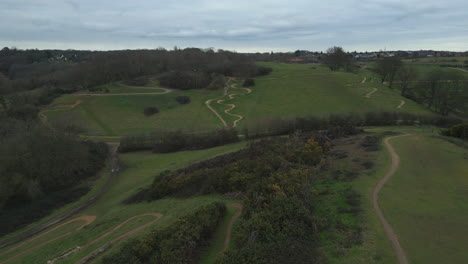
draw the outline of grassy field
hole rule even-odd
[[[394,139],[392,142],[401,159],[401,167],[382,190],[380,203],[388,221],[392,224],[411,263],[465,263],[468,258],[466,247],[468,243],[468,202],[467,198],[468,180],[468,149],[459,147],[442,139],[422,135],[413,135]]]
[[[293,116],[321,116],[334,113],[362,112],[383,110],[390,111],[402,111],[414,113],[429,113],[429,111],[419,105],[400,96],[397,89],[392,90],[379,83],[378,78],[366,70],[360,70],[357,74],[340,72],[332,72],[324,66],[295,64],[263,63],[262,65],[274,68],[272,74],[258,78],[251,94],[239,95],[229,100],[226,96],[224,104],[233,104],[237,107],[230,112],[245,117],[239,124],[240,129],[248,123],[257,123],[262,119],[281,118]],[[53,104],[71,104],[79,100],[84,101],[72,110],[52,111],[46,113],[51,123],[72,123],[84,128],[87,135],[114,136],[158,130],[173,130],[177,129],[197,131],[203,131],[223,127],[221,122],[206,106],[204,101],[222,96],[222,91],[192,90],[188,91],[176,91],[162,95],[78,96],[66,95],[57,99]],[[211,104],[230,126],[238,118],[224,113],[229,106],[217,104],[215,99]],[[147,88],[131,88],[118,84],[104,86],[113,94],[132,91],[145,92]],[[143,109],[148,106],[157,106],[161,112],[151,117],[143,116]],[[191,103],[187,105],[180,105],[174,100],[177,95],[187,95],[191,97]],[[247,93],[241,89],[231,89],[229,93]],[[243,80],[239,79],[233,82],[240,88]],[[406,103],[401,109],[397,107],[403,99]],[[360,83],[365,77],[367,82]],[[367,97],[365,96],[375,90],[376,91]]]
[[[265,118],[314,115],[321,116],[336,113],[363,112],[383,110],[390,111],[405,111],[413,113],[428,113],[428,111],[419,105],[400,96],[397,90],[392,90],[381,84],[373,74],[366,70],[362,70],[357,74],[338,72],[332,72],[324,66],[317,66],[294,64],[284,64],[266,63],[265,65],[275,69],[271,75],[256,79],[256,86],[252,88],[254,93],[234,100],[240,112],[243,112],[247,121]],[[401,101],[405,99],[406,103],[402,109],[397,108]],[[365,96],[375,89],[378,89],[369,97]],[[365,77],[367,82],[361,84]]]
[[[79,215],[93,215],[97,217],[93,223],[79,231],[74,230],[83,223],[77,222],[71,223],[39,239],[23,245],[17,249],[5,254],[10,249],[14,246],[0,250],[0,263],[21,252],[25,251],[27,254],[8,263],[43,263],[72,248],[83,245],[90,241],[98,238],[119,224],[134,216],[146,213],[162,213],[164,217],[144,230],[149,230],[165,227],[181,216],[188,214],[197,208],[213,201],[236,202],[219,196],[202,196],[190,199],[163,199],[148,203],[142,203],[131,205],[123,205],[122,201],[142,188],[151,184],[155,176],[163,170],[179,168],[195,162],[237,150],[245,146],[245,142],[205,150],[167,154],[152,154],[148,152],[141,152],[125,154],[120,156],[125,168],[117,177],[112,180],[110,188],[96,203]],[[77,253],[65,259],[62,263],[74,263],[105,243],[129,231],[138,226],[152,221],[155,217],[143,216],[128,222],[114,233],[104,239],[81,250]],[[34,248],[42,242],[47,241],[70,232],[72,233],[47,244],[42,247]],[[206,249],[213,254],[218,250],[218,245],[214,243],[213,248]],[[114,245],[109,251],[118,250],[118,245]],[[32,248],[31,253],[25,250]],[[135,237],[144,233],[140,232]]]
[[[52,124],[63,123],[72,123],[85,128],[85,134],[91,135],[108,136],[118,136],[135,133],[146,132],[157,130],[175,130],[179,129],[184,130],[203,131],[222,127],[219,121],[204,104],[206,100],[214,97],[221,91],[193,90],[189,91],[174,91],[168,94],[142,95],[91,96],[82,96],[66,95],[61,97],[54,101],[53,105],[62,104],[68,104],[76,102],[76,100],[83,100],[81,104],[71,110],[55,111],[45,113]],[[150,117],[143,115],[143,109],[150,106],[156,106],[161,112]],[[175,99],[178,95],[185,95],[190,96],[192,102],[188,104],[184,105],[179,104]],[[134,88],[125,88],[132,90]]]

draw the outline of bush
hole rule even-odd
[[[254,79],[248,78],[244,80],[243,87],[251,87],[255,85],[255,83]]]
[[[466,139],[464,140],[468,139],[468,123],[462,123],[464,124],[460,124],[453,126],[452,127],[441,131],[441,134],[445,136],[458,137],[456,138]]]
[[[211,236],[226,213],[226,207],[220,203],[212,203],[198,209],[193,213],[187,216],[180,218],[166,228],[160,231],[154,231],[146,235],[141,240],[134,240],[125,244],[120,251],[110,256],[104,257],[102,263],[106,264],[149,263],[171,264],[175,263],[182,264],[196,263],[200,255],[202,249],[208,246]]]
[[[147,116],[149,116],[153,115],[157,113],[159,113],[159,109],[156,107],[147,107],[144,110],[144,114]]]
[[[191,101],[189,96],[177,96],[175,99],[178,103],[183,104],[187,104],[191,102],[189,101]]]
[[[270,74],[273,70],[273,69],[269,67],[259,66],[257,68],[256,75],[258,76],[262,76]]]
[[[211,82],[208,86],[207,89],[212,90],[217,90],[222,89],[225,87],[227,80],[225,76],[221,74],[215,73],[213,73],[211,77],[212,81]]]

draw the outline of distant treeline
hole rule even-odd
[[[119,148],[119,152],[124,152],[144,150],[151,150],[156,153],[165,153],[186,150],[193,150],[204,149],[227,144],[239,141],[236,130],[232,129],[221,129],[203,133],[197,133],[197,134],[179,131],[158,133],[151,133],[139,135],[126,136],[121,139]]]
[[[160,75],[163,84],[173,88],[186,89],[204,88],[214,81],[219,81],[218,76],[250,77],[268,74],[272,69],[257,66],[251,56],[222,50],[215,51],[211,49],[204,50],[196,48],[182,49],[177,49],[169,51],[164,49],[148,50],[130,50],[93,52],[79,51],[58,51],[16,50],[4,49],[0,51],[0,94],[37,89],[60,89],[66,91],[74,91],[86,89],[116,81],[131,80],[139,77],[151,75]]]

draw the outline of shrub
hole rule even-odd
[[[259,66],[257,68],[256,75],[258,76],[262,76],[270,74],[273,70],[273,69],[269,67]]]
[[[189,96],[177,96],[175,99],[178,103],[183,104],[187,104],[191,102],[189,101],[191,101]]]
[[[139,240],[134,240],[125,244],[120,251],[110,256],[104,257],[102,263],[107,264],[132,263],[136,264],[141,263],[155,263],[170,264],[174,263],[183,264],[195,263],[200,256],[201,250],[207,246],[212,234],[220,221],[226,215],[226,207],[220,203],[213,203],[204,206],[198,209],[193,213],[187,216],[180,218],[163,230],[151,232]]]
[[[226,78],[224,75],[216,73],[213,73],[211,77],[212,81],[211,82],[208,86],[207,88],[210,90],[216,90],[224,88],[226,84],[227,79]]]
[[[255,85],[255,83],[254,79],[248,78],[244,80],[243,87],[250,87]]]
[[[452,127],[441,131],[441,134],[445,136],[457,137],[463,139],[468,139],[468,123],[462,123],[464,124],[460,124],[453,126]]]
[[[156,107],[147,107],[144,110],[144,114],[147,116],[149,116],[153,115],[157,113],[159,113],[159,109]]]

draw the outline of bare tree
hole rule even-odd
[[[335,46],[328,49],[327,50],[327,54],[324,58],[324,64],[325,64],[333,71],[337,71],[343,68],[346,72],[351,70],[352,62],[352,57],[345,52],[342,47]]]
[[[389,83],[389,88],[392,88],[393,83],[398,71],[401,67],[402,66],[402,62],[400,58],[398,57],[388,57],[377,61],[377,68],[376,70],[378,74],[379,74],[381,78],[381,82],[383,83],[386,81],[390,82]]]
[[[408,87],[410,82],[415,80],[417,77],[417,72],[413,66],[408,65],[404,65],[399,69],[398,73],[398,77],[400,81],[401,93],[402,96],[407,96]]]

